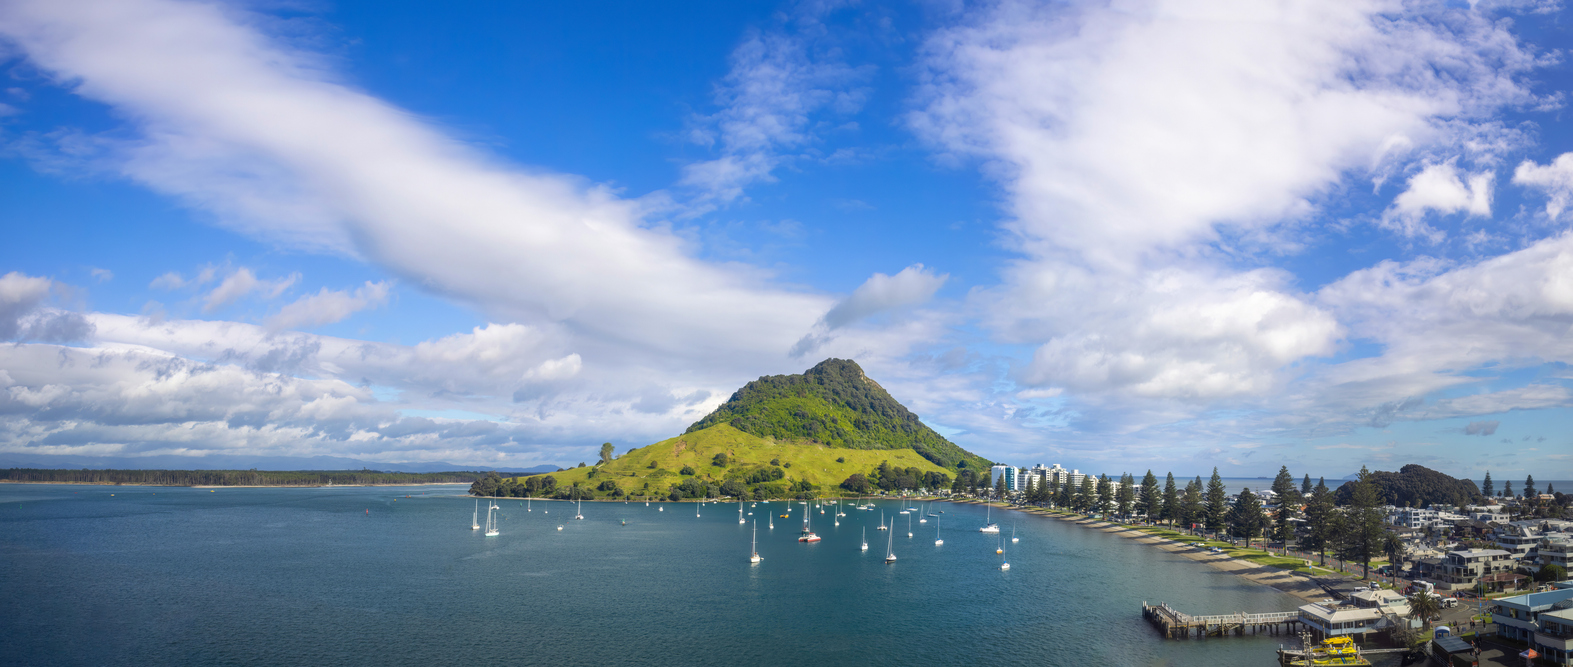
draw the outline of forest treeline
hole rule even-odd
[[[384,485],[473,482],[488,473],[467,471],[426,473],[385,472],[369,470],[353,471],[272,471],[250,470],[140,470],[38,469],[13,468],[0,470],[0,482],[124,484],[168,486],[304,486],[380,484]]]

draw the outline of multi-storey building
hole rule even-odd
[[[1439,565],[1434,568],[1431,577],[1437,580],[1437,587],[1447,590],[1466,590],[1474,587],[1482,578],[1501,573],[1511,573],[1516,566],[1516,561],[1508,551],[1494,549],[1471,549],[1448,552]]]
[[[1553,590],[1500,599],[1492,603],[1491,609],[1493,622],[1497,624],[1500,635],[1533,646],[1555,664],[1570,664],[1569,652],[1573,647],[1569,642],[1573,640],[1573,615],[1569,609],[1573,604],[1573,588],[1561,588]]]

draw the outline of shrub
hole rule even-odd
[[[782,464],[783,469],[784,468],[788,468],[789,469],[792,465],[790,462],[787,462]]]
[[[603,492],[614,491],[619,488],[617,484],[614,480],[607,480],[600,483],[597,487],[598,490]]]
[[[729,479],[722,483],[720,487],[720,491],[722,495],[741,497],[746,493],[746,487],[735,479]]]
[[[657,467],[657,461],[653,460],[648,464],[647,468],[652,469],[658,468]]]
[[[774,458],[770,461],[770,465],[775,466],[780,466],[781,462],[779,458]]]
[[[838,457],[836,460],[837,463],[845,463],[845,458],[843,457]]]
[[[721,453],[717,453],[713,458],[712,465],[719,467],[726,467],[729,462],[729,456],[723,452]]]
[[[680,475],[693,475],[697,473],[691,466],[685,465],[680,471]]]

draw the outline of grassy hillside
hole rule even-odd
[[[922,423],[918,416],[899,403],[853,361],[829,358],[800,375],[764,376],[743,386],[724,404],[688,429],[690,435],[724,423],[753,436],[806,441],[838,448],[861,450],[913,450],[934,464],[956,472],[962,469],[985,471],[991,463],[955,445]]]
[[[815,486],[814,495],[825,496],[846,493],[837,487],[853,473],[869,474],[885,461],[892,467],[950,476],[950,472],[909,449],[883,450],[854,450],[801,441],[789,442],[742,433],[725,422],[631,451],[609,463],[543,475],[555,478],[557,490],[576,485],[593,491],[609,480],[628,495],[668,496],[672,487],[692,479],[718,486],[732,479],[752,496],[763,486],[766,497],[785,497],[799,495],[792,487],[802,481]],[[725,453],[729,461],[725,467],[713,465],[716,455]],[[780,470],[781,478],[765,480],[772,470]],[[686,465],[696,472],[692,476],[679,473]],[[596,497],[608,497],[609,491],[596,491]]]

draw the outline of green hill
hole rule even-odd
[[[745,495],[757,498],[807,497],[946,487],[959,475],[986,474],[991,462],[964,450],[932,431],[850,361],[829,359],[801,375],[767,376],[747,384],[713,413],[688,428],[685,434],[631,451],[613,461],[544,475],[508,479],[492,476],[476,481],[471,490],[479,495],[581,497],[651,497],[684,498]]]
[[[989,468],[990,462],[957,446],[922,423],[919,418],[896,400],[851,360],[827,359],[800,375],[765,376],[748,383],[711,414],[688,428],[690,434],[725,422],[743,433],[783,440],[800,440],[841,448],[864,450],[912,449],[931,462],[954,472],[964,469],[979,471]]]
[[[1404,465],[1398,472],[1375,471],[1369,477],[1376,486],[1382,503],[1402,507],[1426,507],[1433,503],[1442,503],[1453,506],[1481,503],[1484,499],[1472,480],[1461,480],[1416,464]],[[1335,502],[1340,505],[1348,504],[1353,494],[1354,482],[1347,482],[1335,491]]]

